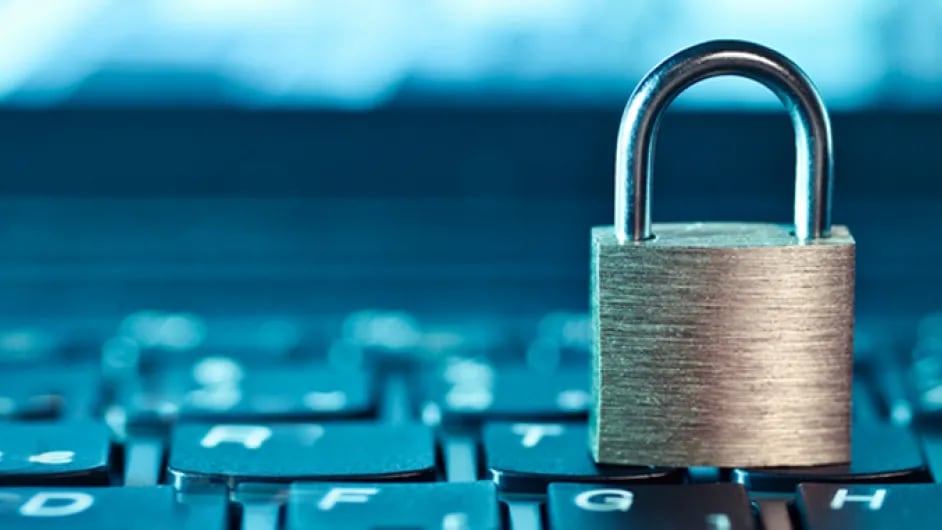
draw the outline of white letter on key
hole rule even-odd
[[[48,451],[46,452],[32,455],[28,458],[28,462],[49,465],[57,465],[72,463],[76,454],[72,451]]]
[[[619,511],[625,512],[629,510],[633,502],[633,493],[629,491],[617,489],[600,489],[586,491],[581,493],[575,497],[575,504],[579,507],[585,510],[602,512]],[[601,497],[599,503],[592,499],[597,496]]]
[[[318,503],[318,508],[323,511],[330,511],[337,503],[365,503],[369,501],[369,496],[376,495],[380,490],[376,488],[357,488],[335,487],[330,490]]]
[[[512,431],[516,434],[522,436],[521,443],[523,447],[530,448],[534,447],[539,444],[540,440],[545,436],[559,436],[563,433],[563,429],[562,425],[556,424],[538,424],[516,423],[512,425]]]
[[[202,439],[200,443],[203,448],[213,448],[224,442],[237,443],[244,445],[248,449],[258,449],[266,440],[272,436],[272,431],[268,427],[262,426],[240,425],[216,425],[210,429]]]
[[[887,490],[882,488],[876,490],[874,494],[870,496],[864,495],[849,495],[849,491],[846,487],[837,490],[830,504],[831,510],[840,510],[846,502],[858,502],[867,503],[870,510],[876,511],[881,508],[886,496]]]
[[[93,497],[87,493],[77,492],[39,492],[34,495],[24,504],[19,509],[20,514],[27,517],[59,517],[73,515],[85,511],[93,505],[94,501]],[[47,501],[69,501],[69,504],[46,506]]]

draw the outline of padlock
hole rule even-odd
[[[602,464],[730,467],[806,466],[849,462],[855,260],[855,241],[845,226],[830,226],[832,175],[832,141],[828,114],[815,87],[801,69],[780,53],[756,44],[739,41],[712,41],[688,48],[663,61],[643,78],[625,106],[617,137],[615,225],[591,229],[592,392],[589,443],[594,460]],[[773,91],[788,109],[796,136],[796,185],[794,225],[727,222],[653,224],[650,220],[650,184],[657,127],[664,110],[680,92],[703,79],[729,74],[756,80]]]

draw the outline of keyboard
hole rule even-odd
[[[586,315],[563,311],[518,318],[429,317],[408,312],[364,309],[341,315],[219,315],[142,309],[125,315],[0,328],[0,528],[7,530],[58,528],[112,530],[181,528],[207,530],[398,529],[473,530],[604,529],[809,530],[936,529],[942,494],[942,313],[891,326],[863,319],[858,323],[853,410],[853,456],[850,465],[811,468],[729,469],[595,465],[586,443],[589,323]]]

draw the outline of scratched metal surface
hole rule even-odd
[[[619,243],[611,226],[593,229],[591,315],[597,330],[592,349],[592,388],[596,396],[590,419],[592,449],[598,461],[610,464],[678,466],[753,467],[838,464],[850,461],[850,415],[854,311],[854,241],[845,226],[834,226],[830,237],[799,244],[787,226],[767,224],[707,223],[699,224],[655,224],[655,240]]]

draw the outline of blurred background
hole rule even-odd
[[[366,308],[401,309],[427,315],[534,315],[587,309],[589,226],[612,222],[614,141],[622,105],[641,76],[662,58],[687,45],[713,38],[746,38],[776,48],[800,64],[816,83],[832,112],[836,150],[835,222],[849,225],[857,238],[860,317],[913,319],[940,306],[942,170],[942,0],[651,1],[583,0],[318,1],[304,0],[0,0],[0,285],[0,313],[11,319],[96,317],[143,309],[231,313],[344,314]],[[654,208],[655,220],[791,220],[794,150],[789,120],[772,93],[751,81],[719,78],[694,87],[676,101],[658,142]]]
[[[4,0],[0,5],[3,50],[0,59],[0,97],[11,107],[47,107],[60,105],[227,106],[254,108],[374,109],[394,104],[610,105],[620,103],[640,76],[668,53],[701,40],[727,36],[760,41],[789,55],[811,73],[833,109],[850,110],[879,107],[914,108],[942,106],[942,4],[936,0],[837,0],[823,4],[814,0],[770,1],[720,0],[707,4],[693,0],[624,3],[614,0],[545,0],[538,2],[479,0],[427,1],[404,0],[331,2],[303,0],[141,0],[127,3],[116,0]],[[691,108],[767,108],[772,100],[760,89],[746,82],[712,82],[691,92],[684,102]]]

